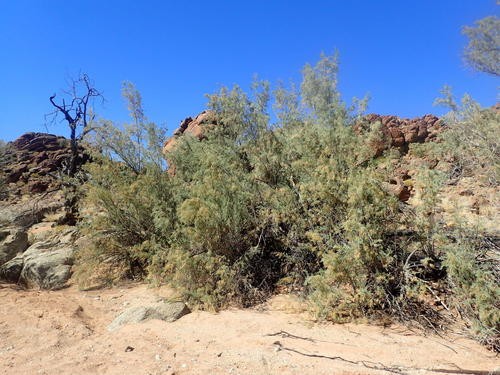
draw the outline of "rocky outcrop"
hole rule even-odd
[[[46,151],[57,151],[63,149],[67,147],[67,140],[63,137],[45,133],[40,133],[30,132],[24,134],[14,141],[11,142],[12,147],[16,150],[21,151],[25,151],[31,154],[40,153]]]
[[[19,251],[6,262],[0,262],[0,279],[11,282],[20,284],[32,288],[49,289],[53,290],[62,288],[71,275],[71,269],[74,257],[74,247],[73,242],[76,231],[71,228],[54,234],[50,239],[34,243],[30,246]],[[26,232],[22,234],[26,237]],[[27,244],[27,239],[23,244]]]
[[[32,195],[16,201],[0,201],[0,280],[17,283],[30,287],[46,289],[57,289],[63,286],[71,274],[71,266],[73,262],[74,254],[73,237],[75,229],[69,226],[58,226],[55,220],[65,215],[63,196],[61,192],[53,192],[38,196]]]
[[[375,114],[371,114],[364,117],[363,120],[354,127],[355,131],[361,136],[368,136],[368,142],[367,146],[370,150],[369,154],[375,157],[381,156],[387,150],[391,148],[398,149],[401,153],[401,162],[410,149],[410,145],[416,143],[423,143],[435,141],[438,135],[444,128],[444,124],[438,117],[429,114],[422,117],[411,119],[400,118],[396,116],[384,116]],[[400,201],[405,202],[409,200],[413,193],[413,188],[411,182],[413,173],[407,167],[401,166],[394,169],[391,179],[385,183],[386,190],[397,197]],[[380,133],[368,133],[377,127]]]
[[[30,287],[45,289],[58,289],[64,286],[70,276],[74,257],[74,225],[73,204],[66,197],[62,189],[61,174],[64,174],[72,154],[68,140],[63,137],[42,133],[26,133],[6,146],[2,153],[0,176],[9,194],[3,195],[0,201],[0,279]],[[90,158],[80,146],[77,162],[81,164]]]
[[[134,323],[138,323],[152,319],[156,319],[168,322],[172,322],[191,312],[190,309],[182,302],[173,302],[161,301],[151,305],[145,306],[130,307],[117,316],[108,327],[108,331],[114,331],[124,325]]]
[[[27,199],[14,201],[4,201],[0,202],[0,228],[13,227],[18,227],[26,229],[35,224],[38,223],[48,214],[56,212],[64,208],[65,204],[63,196],[60,192],[54,192],[41,197],[37,197],[31,196]]]
[[[443,130],[443,122],[436,116],[429,114],[422,117],[411,119],[402,118],[395,116],[388,116],[373,114],[366,115],[362,122],[355,126],[355,130],[360,133],[376,124],[380,124],[380,128],[383,138],[373,143],[374,151],[377,156],[381,155],[387,148],[397,148],[405,153],[409,150],[409,145],[413,143],[423,143],[435,140],[437,135]]]
[[[391,147],[398,148],[406,153],[411,143],[423,143],[433,141],[442,129],[443,125],[442,121],[436,116],[429,114],[422,117],[411,119],[401,118],[397,116],[388,116],[373,114],[369,114],[363,118],[361,122],[355,126],[355,130],[360,134],[362,134],[376,124],[380,124],[383,138],[376,147],[376,154],[380,156],[382,152]],[[166,154],[173,150],[179,138],[183,135],[191,135],[201,140],[209,127],[218,124],[212,111],[204,111],[194,118],[189,117],[183,120],[178,128],[174,131],[173,136],[166,141],[163,151]]]
[[[58,184],[57,173],[64,172],[71,155],[69,140],[63,137],[44,133],[31,133],[27,133],[7,145],[8,160],[3,167],[3,173],[6,184],[7,182],[13,193],[21,194],[26,193],[41,193]],[[82,147],[79,148],[78,163],[85,163],[89,158]]]
[[[202,140],[206,131],[209,127],[217,124],[213,112],[209,111],[204,111],[194,118],[189,117],[181,121],[180,125],[174,132],[172,137],[167,140],[164,146],[163,150],[166,155],[173,150],[179,138],[183,135],[190,135]]]

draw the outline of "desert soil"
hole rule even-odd
[[[174,298],[168,289],[151,288],[142,284],[133,284],[114,289],[84,292],[72,287],[59,291],[28,291],[0,283],[0,374],[7,374],[228,374],[447,374],[489,374],[500,369],[500,358],[477,343],[460,335],[451,333],[441,336],[394,325],[387,327],[359,324],[334,325],[313,323],[301,309],[298,302],[289,296],[277,296],[266,304],[252,309],[236,309],[215,313],[196,311],[172,323],[161,322],[156,320],[124,326],[110,333],[106,327],[124,308],[154,302],[159,296]]]

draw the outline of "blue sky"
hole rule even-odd
[[[44,115],[50,111],[49,96],[64,87],[67,78],[81,71],[88,73],[107,99],[105,105],[95,108],[100,116],[117,121],[127,121],[127,112],[120,94],[121,81],[128,80],[134,82],[143,95],[144,107],[149,118],[174,130],[181,119],[199,113],[206,105],[204,94],[214,92],[223,85],[239,84],[247,89],[254,75],[272,81],[300,80],[300,70],[306,62],[314,63],[322,51],[330,53],[337,49],[340,54],[340,89],[345,100],[368,93],[372,96],[368,112],[412,117],[443,111],[431,105],[444,83],[451,85],[458,97],[467,92],[485,106],[494,105],[498,91],[498,79],[466,69],[460,55],[467,41],[460,31],[462,27],[488,15],[498,14],[500,7],[495,5],[495,0],[403,0],[259,1],[146,1],[0,0],[0,138],[9,141],[27,131],[46,131]],[[68,136],[67,128],[62,124],[49,127],[49,131]]]

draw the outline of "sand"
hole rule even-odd
[[[172,298],[172,292],[167,289],[151,288],[143,284],[132,284],[118,288],[87,292],[72,287],[59,291],[28,291],[0,283],[0,374],[194,374],[427,374],[489,374],[500,369],[500,358],[477,343],[461,335],[449,332],[445,337],[395,325],[387,327],[361,324],[321,324],[313,322],[300,308],[300,304],[291,296],[276,296],[264,305],[249,309],[233,309],[217,313],[195,311],[172,323],[154,320],[125,326],[111,333],[106,328],[118,314],[128,307],[152,302],[160,296]]]

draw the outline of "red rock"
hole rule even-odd
[[[71,152],[69,141],[63,137],[50,134],[32,132],[24,134],[14,141],[9,143],[8,148],[11,160],[4,167],[2,172],[5,176],[8,183],[17,183],[12,189],[12,194],[17,195],[28,192],[31,193],[38,193],[45,192],[49,186],[57,186],[60,182],[55,176],[57,171],[61,168],[64,161],[69,159]],[[78,163],[85,163],[90,157],[80,148]]]
[[[28,188],[29,192],[34,193],[41,193],[46,191],[49,185],[49,182],[45,181],[37,180],[33,181],[30,181],[28,184]]]
[[[384,144],[399,148],[403,151],[407,150],[410,143],[422,143],[432,141],[443,127],[441,121],[436,116],[429,114],[419,118],[411,119],[402,119],[396,116],[385,116],[374,114],[370,114],[364,117],[365,126],[356,125],[355,127],[358,133],[364,133],[360,130],[366,127],[366,123],[370,126],[378,122],[382,125],[382,132],[385,137],[390,137],[389,141]],[[377,149],[377,154],[380,152]]]
[[[36,155],[36,157],[34,159],[35,163],[37,163],[37,164],[47,159],[48,157],[48,153],[45,151],[42,152]]]
[[[22,174],[26,172],[28,169],[27,165],[23,164],[22,165],[14,166],[11,171],[8,175],[6,179],[7,183],[11,183],[16,182],[21,178]]]
[[[193,119],[189,117],[182,121],[179,127],[174,132],[172,137],[167,140],[164,146],[163,150],[165,154],[173,150],[178,139],[180,136],[187,134],[194,136],[201,140],[204,136],[204,133],[208,127],[212,125],[217,125],[213,114],[211,111],[204,111]]]

